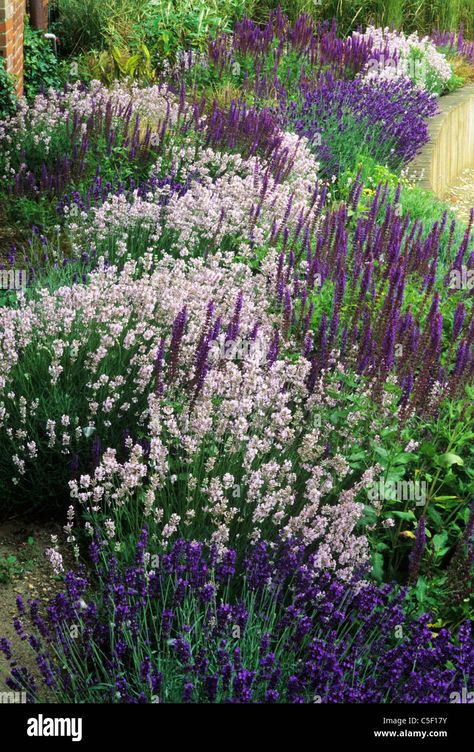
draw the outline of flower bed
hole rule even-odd
[[[468,223],[456,222],[448,209],[426,197],[407,179],[406,166],[428,139],[428,122],[451,78],[452,67],[431,40],[373,29],[339,40],[335,26],[304,16],[291,23],[279,10],[262,26],[245,19],[236,23],[233,34],[216,33],[202,50],[175,56],[160,82],[77,83],[21,101],[15,114],[0,123],[0,191],[7,221],[29,223],[6,253],[4,275],[22,266],[28,285],[5,293],[0,308],[0,514],[54,514],[60,520],[77,567],[67,573],[56,541],[46,552],[63,587],[48,603],[18,601],[17,635],[30,646],[44,684],[61,702],[447,702],[472,681],[471,612],[468,595],[472,580],[472,486],[474,209]],[[13,647],[3,639],[0,648],[12,665],[8,686],[38,702],[45,692],[27,667],[16,666]],[[406,80],[410,59],[425,60],[426,78]],[[395,76],[378,73],[387,56],[400,68]]]

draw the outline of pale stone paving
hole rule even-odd
[[[465,170],[459,175],[454,184],[450,187],[446,197],[447,200],[461,220],[468,221],[471,208],[474,207],[474,167]]]

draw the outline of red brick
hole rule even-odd
[[[6,67],[8,71],[15,75],[17,92],[21,94],[23,90],[23,26],[25,10],[25,0],[13,0],[11,12],[9,7],[9,17],[5,19],[5,8],[0,10],[0,55],[5,58]]]

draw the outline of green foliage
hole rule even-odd
[[[178,51],[189,47],[203,51],[206,47],[209,35],[215,34],[217,30],[226,31],[231,31],[231,22],[237,17],[242,16],[246,8],[245,0],[148,0],[145,11],[146,15],[145,30],[146,41],[157,58],[173,58]]]
[[[130,50],[132,55],[144,43],[158,57],[173,58],[180,49],[189,46],[199,49],[204,49],[208,36],[219,29],[230,31],[233,20],[252,7],[244,0],[147,0],[114,0],[104,3],[99,0],[54,0],[52,7],[56,16],[53,26],[61,41],[61,51],[63,55],[94,50],[110,50],[114,47]]]
[[[111,84],[114,80],[131,79],[152,85],[156,79],[156,70],[152,62],[150,51],[145,44],[141,44],[133,55],[129,50],[115,46],[110,50],[105,50],[87,55],[83,59],[87,67],[87,78],[96,79],[107,85]]]
[[[3,59],[0,57],[0,119],[4,119],[13,113],[16,107],[16,98],[13,80],[12,76],[6,71]]]
[[[466,79],[459,75],[454,72],[447,83],[445,89],[445,93],[451,93],[466,85]]]
[[[417,31],[423,34],[429,34],[433,28],[456,30],[463,24],[467,36],[472,36],[474,29],[474,6],[470,0],[411,0],[287,0],[281,3],[285,12],[293,19],[303,12],[322,18],[336,17],[341,34],[350,33],[359,26],[365,26],[372,23],[378,26],[394,26],[408,32]],[[261,0],[254,9],[261,19],[266,17],[271,10],[278,6],[278,0]]]
[[[367,505],[365,523],[374,527],[370,536],[373,555],[374,574],[379,581],[407,581],[410,554],[414,543],[416,530],[420,516],[425,515],[427,540],[417,586],[411,594],[420,613],[430,610],[444,623],[455,623],[467,608],[471,574],[466,563],[463,577],[455,576],[454,569],[462,568],[462,538],[470,513],[470,505],[474,489],[474,410],[471,389],[466,399],[444,402],[438,416],[425,420],[417,420],[398,435],[388,430],[381,433],[383,443],[374,449],[375,458],[383,468],[383,496],[381,513],[377,516],[372,505]],[[416,445],[407,450],[408,442],[416,439]],[[442,587],[445,596],[441,598],[435,592]],[[391,527],[386,525],[387,519],[396,522]]]
[[[134,26],[141,23],[144,16],[143,11],[146,4],[141,0],[111,0],[105,3],[100,0],[53,0],[50,7],[56,19],[53,23],[53,29],[60,39],[62,56],[96,49],[101,50],[115,43],[121,43],[125,46],[129,44],[134,35]]]
[[[51,87],[56,88],[60,87],[62,82],[59,72],[58,62],[51,45],[51,42],[44,38],[42,31],[38,31],[31,28],[25,18],[24,39],[24,81],[25,95],[32,99],[43,88],[46,90]]]
[[[13,555],[6,556],[0,556],[0,584],[6,584],[10,582],[15,576],[18,572],[18,564],[17,557]]]
[[[29,536],[27,540],[27,545],[20,548],[18,555],[11,554],[5,555],[0,555],[0,584],[9,584],[15,579],[21,577],[27,572],[31,570],[36,562],[36,543],[33,537]]]

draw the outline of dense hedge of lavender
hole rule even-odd
[[[367,154],[392,168],[396,168],[412,159],[428,140],[427,119],[437,113],[436,98],[403,79],[368,82],[363,79],[348,80],[336,79],[331,72],[326,72],[315,86],[301,87],[301,102],[281,100],[281,120],[299,134],[308,138],[323,166],[322,174],[328,178],[351,166],[357,154]]]
[[[237,572],[232,549],[219,561],[214,550],[207,552],[201,543],[178,540],[169,551],[158,556],[143,529],[133,565],[122,571],[116,558],[102,555],[100,540],[91,543],[92,570],[65,573],[65,588],[47,603],[30,600],[27,608],[19,595],[15,629],[34,651],[41,678],[39,685],[25,668],[13,663],[7,685],[15,691],[26,690],[31,701],[41,697],[47,686],[59,701],[86,702],[137,703],[161,702],[276,703],[379,702],[448,703],[453,692],[459,692],[474,679],[474,653],[470,621],[463,624],[456,638],[445,629],[432,631],[428,614],[414,620],[404,610],[405,591],[365,584],[343,585],[329,574],[313,578],[311,556],[304,547],[290,541],[273,550],[264,541],[249,551],[243,568]],[[11,645],[3,638],[0,647],[6,657],[12,659]]]

